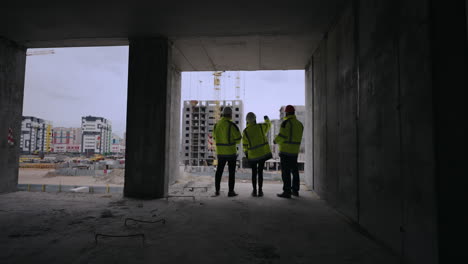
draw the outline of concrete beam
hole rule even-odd
[[[124,194],[127,197],[143,198],[148,199],[166,197],[169,178],[167,161],[171,155],[167,148],[167,142],[170,111],[168,104],[171,100],[168,96],[171,86],[170,70],[169,66],[171,55],[168,39],[163,38],[130,38],[129,53],[128,95],[127,112],[127,140]]]
[[[18,176],[19,146],[22,115],[26,53],[25,49],[6,39],[0,38],[0,193],[16,191]],[[13,133],[14,145],[9,144],[7,139],[10,129]]]

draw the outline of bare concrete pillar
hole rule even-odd
[[[25,49],[8,40],[4,39],[0,37],[0,193],[15,191],[18,181],[18,172],[19,150],[20,135],[22,115],[26,53]]]
[[[178,119],[177,110],[180,106],[180,73],[172,69],[170,46],[168,40],[164,38],[136,38],[130,40],[129,57],[128,93],[127,114],[126,168],[125,175],[124,195],[128,197],[143,198],[161,198],[166,196],[169,182],[174,179],[177,172],[174,165],[177,161],[177,145],[173,143],[174,139],[179,144]],[[171,111],[176,111],[172,115]]]

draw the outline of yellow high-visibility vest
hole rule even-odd
[[[268,159],[272,157],[271,151],[268,142],[266,135],[271,127],[271,123],[270,120],[265,120],[265,123],[257,124],[247,124],[247,126],[243,132],[242,139],[244,151],[247,153],[247,157],[249,161],[256,161],[264,159]]]
[[[218,158],[237,158],[237,150],[236,145],[240,143],[241,135],[238,127],[229,119],[222,117],[214,126],[213,133],[213,137],[216,143],[216,153]]]
[[[281,154],[295,156],[299,154],[302,137],[304,128],[302,122],[298,121],[295,115],[285,116],[280,128],[280,133],[275,137],[275,141],[279,146],[280,155]]]

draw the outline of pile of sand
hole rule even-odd
[[[112,169],[111,172],[104,175],[95,177],[96,178],[96,182],[100,182],[108,184],[112,184],[123,185],[124,183],[124,174],[125,170],[123,169]]]

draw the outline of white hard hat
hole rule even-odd
[[[249,123],[255,123],[256,121],[256,116],[253,112],[249,112],[246,117],[246,121]]]
[[[232,108],[230,107],[224,107],[223,111],[223,115],[232,115]]]

